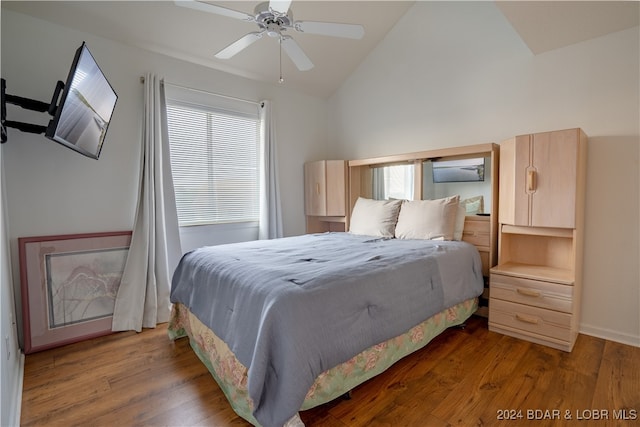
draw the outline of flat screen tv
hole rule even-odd
[[[463,182],[484,181],[485,163],[485,158],[476,158],[474,159],[467,159],[443,161],[433,161],[433,183],[458,182]]]
[[[55,113],[46,130],[45,136],[90,158],[98,159],[104,142],[105,137],[117,100],[117,95],[104,75],[84,42],[77,50],[66,81],[59,104],[56,109]]]

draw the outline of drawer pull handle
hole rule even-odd
[[[528,289],[518,288],[516,291],[517,293],[525,296],[534,297],[540,297],[541,295],[542,294],[538,291],[536,291]]]
[[[518,320],[522,322],[533,324],[538,324],[538,319],[536,318],[529,317],[518,314],[516,314],[515,317]]]

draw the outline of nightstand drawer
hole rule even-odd
[[[491,294],[492,298],[554,310],[561,311],[567,313],[572,313],[573,290],[573,286],[521,278],[508,276],[499,274],[491,274]]]
[[[490,323],[520,330],[569,342],[572,338],[571,327],[571,315],[555,311],[494,299],[492,294],[489,306],[489,319]]]
[[[477,246],[483,246],[490,247],[490,224],[488,220],[482,219],[478,219],[471,217],[467,217],[465,221],[463,232],[462,240]]]

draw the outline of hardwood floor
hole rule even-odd
[[[640,349],[580,334],[573,353],[567,353],[487,331],[486,319],[474,316],[468,321],[466,329],[448,329],[423,349],[398,362],[383,374],[354,389],[351,400],[338,400],[301,413],[301,417],[307,426],[500,426],[640,426]],[[153,330],[120,333],[26,356],[21,422],[22,426],[197,426],[250,426],[243,420],[236,416],[212,377],[190,348],[187,339],[169,342],[165,325]]]

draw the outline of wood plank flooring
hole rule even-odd
[[[400,361],[384,373],[353,390],[351,400],[338,400],[301,413],[301,417],[307,426],[347,427],[358,426],[537,426],[640,426],[640,349],[580,334],[572,354],[487,331],[486,319],[474,316],[468,321],[466,329],[449,329],[424,348]],[[26,356],[21,423],[26,426],[250,426],[234,413],[220,389],[184,339],[172,342],[167,338],[166,325],[137,334],[132,332],[119,333]]]

